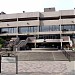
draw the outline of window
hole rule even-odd
[[[28,27],[19,27],[19,33],[27,33],[28,31]]]
[[[37,26],[34,26],[33,29],[34,32],[37,32],[38,28]]]
[[[29,27],[29,31],[28,29],[29,32],[33,32],[33,27]]]
[[[60,26],[58,25],[47,25],[49,26],[46,25],[44,26],[40,26],[40,30],[41,32],[50,31],[59,31],[60,30]]]
[[[1,29],[1,33],[17,33],[17,28],[13,27],[11,28],[3,28]]]
[[[1,33],[8,33],[8,28],[2,28],[1,31]]]
[[[36,32],[38,28],[37,26],[32,26],[28,27],[19,27],[19,33],[25,33],[32,32]]]
[[[62,25],[61,28],[62,31],[74,31],[75,29],[75,25]]]

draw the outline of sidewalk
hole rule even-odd
[[[70,61],[19,61],[18,66],[18,74],[14,74],[16,73],[15,68],[15,63],[2,63],[2,71],[1,75],[75,75],[74,69],[75,71],[74,66],[74,61],[68,62]]]

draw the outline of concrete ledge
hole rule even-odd
[[[58,50],[58,48],[32,48],[32,50]]]

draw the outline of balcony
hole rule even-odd
[[[41,21],[41,25],[60,25],[59,20],[43,20],[45,21]]]
[[[27,12],[23,13],[19,13],[13,14],[8,14],[0,15],[0,20],[5,19],[11,19],[15,18],[18,19],[16,18],[21,18],[34,17],[39,17],[39,12],[33,12],[25,13]]]
[[[59,19],[59,24],[65,25],[68,24],[75,24],[74,19]]]
[[[37,20],[33,21],[25,21],[13,22],[6,22],[2,23],[1,21],[0,26],[1,27],[11,27],[24,26],[32,26],[39,25],[39,21]]]
[[[73,15],[74,14],[74,10],[60,10],[59,13],[60,11],[60,15],[64,16],[67,15]]]

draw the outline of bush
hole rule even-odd
[[[4,39],[0,38],[0,47],[1,49],[4,45]]]

